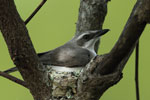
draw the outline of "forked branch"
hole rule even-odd
[[[75,100],[98,100],[107,89],[118,82],[121,78],[121,73],[137,42],[150,18],[150,0],[138,0],[122,33],[119,39],[116,44],[113,48],[109,53],[102,56],[98,56],[90,62],[81,74],[78,80],[77,91],[75,96]],[[28,86],[35,100],[50,100],[52,96],[52,90],[51,86],[52,86],[51,82],[44,66],[41,65],[36,54],[30,39],[28,35],[28,32],[15,7],[13,0],[0,0],[0,28],[7,44],[9,49],[10,54],[12,59],[17,66],[20,72],[24,79],[28,84]],[[77,25],[77,33],[85,30],[89,30],[102,28],[102,26],[107,10],[107,0],[81,0],[80,10],[79,15],[79,19]]]
[[[102,94],[110,87],[118,82],[121,78],[121,74],[124,67],[132,52],[135,47],[137,42],[143,31],[145,27],[148,22],[148,18],[150,19],[149,15],[150,17],[150,0],[138,0],[134,7],[130,16],[128,20],[120,37],[115,45],[109,53],[101,56],[97,56],[88,66],[79,79],[80,80],[78,84],[80,84],[81,85],[79,90],[81,91],[79,95],[85,95],[85,97],[81,96],[78,100],[80,100],[86,97],[86,94],[83,94],[92,91],[89,97],[92,97],[93,95],[93,98],[87,99],[85,100],[91,100],[89,99],[98,100],[97,96],[101,97]],[[107,79],[110,75],[112,77],[107,80]],[[88,84],[87,86],[83,84]],[[100,94],[95,94],[95,93],[99,93]],[[98,86],[96,87],[93,86]],[[84,80],[83,78],[84,76]]]
[[[0,75],[14,82],[24,86],[25,87],[27,87],[26,83],[23,81],[13,76],[9,75],[5,74],[7,73],[1,72],[0,71]],[[33,12],[25,21],[25,23],[24,21],[25,25],[29,23],[29,21],[36,15],[34,14],[38,14],[37,13],[46,2],[48,0],[43,0],[39,5]]]

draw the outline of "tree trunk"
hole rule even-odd
[[[115,45],[109,53],[100,56],[96,56],[89,64],[78,72],[57,72],[53,70],[48,66],[44,66],[39,62],[31,41],[29,37],[28,32],[24,23],[20,17],[17,11],[13,0],[0,0],[0,29],[7,44],[11,58],[19,70],[22,76],[35,100],[99,100],[103,93],[110,87],[117,83],[122,77],[122,71],[136,44],[146,25],[146,24],[150,23],[150,0],[138,0],[134,7],[132,12],[129,18],[119,39]],[[91,30],[96,30],[101,29],[107,12],[107,4],[108,0],[81,0],[80,4],[79,15],[77,25],[76,34],[79,34],[84,31]]]

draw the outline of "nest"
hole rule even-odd
[[[70,72],[64,71],[59,71],[55,69],[53,69],[50,65],[49,67],[49,73],[50,79],[52,83],[52,97],[53,99],[51,100],[67,100],[71,99],[69,100],[73,99],[74,96],[77,92],[77,84],[78,78],[81,72],[82,68],[78,69],[80,70],[75,70]]]

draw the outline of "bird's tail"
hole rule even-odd
[[[12,67],[14,68],[11,68],[7,70],[3,71],[4,72],[8,74],[14,72],[18,70],[17,67]]]

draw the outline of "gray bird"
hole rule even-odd
[[[43,64],[44,65],[49,65],[58,67],[59,66],[60,68],[63,67],[73,68],[78,67],[84,67],[91,59],[97,55],[94,49],[95,44],[100,38],[100,37],[109,31],[109,29],[105,29],[103,30],[99,30],[89,31],[83,32],[85,33],[75,35],[70,41],[59,47],[53,50],[37,54],[39,58],[39,59]],[[17,67],[14,67],[5,71],[3,72],[7,73],[10,73],[16,71],[17,71]]]

